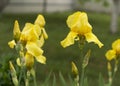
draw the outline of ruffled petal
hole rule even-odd
[[[67,20],[67,24],[69,28],[72,28],[78,25],[78,24],[82,24],[80,22],[80,16],[81,12],[78,11],[78,12],[73,13],[72,15],[68,16]]]
[[[46,64],[46,57],[42,55],[35,57],[37,61],[43,64]]]
[[[89,33],[85,34],[86,40],[89,42],[93,42],[99,46],[100,49],[103,45],[98,39],[92,32]]]
[[[43,51],[43,50],[36,45],[36,43],[30,42],[29,41],[26,45],[27,52],[34,56],[35,57],[42,55]]]
[[[111,60],[116,58],[116,54],[115,50],[108,50],[105,55],[107,60],[111,61]]]
[[[29,28],[30,30],[32,26],[33,28],[33,24],[31,23],[26,23],[22,31],[22,33],[23,33],[29,30]]]
[[[42,27],[45,25],[45,20],[43,16],[39,14],[36,19],[35,22],[35,24],[41,25],[39,26]]]
[[[61,44],[64,48],[73,44],[74,44],[74,40],[77,36],[78,34],[74,32],[71,31],[71,33],[70,31],[66,38],[62,41],[61,40]]]
[[[27,41],[25,42],[30,41],[35,41],[39,39],[39,35],[37,33],[34,28],[32,28],[28,30],[21,33],[21,35],[20,40],[23,41]]]

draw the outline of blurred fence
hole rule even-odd
[[[10,1],[9,5],[5,8],[3,12],[8,13],[29,13],[27,12],[32,13],[38,13],[44,11],[48,12],[63,11],[69,10],[76,9],[76,8],[80,10],[83,9],[92,11],[101,12],[111,12],[111,8],[112,10],[111,5],[111,0],[107,0],[110,2],[109,4],[110,4],[108,7],[104,7],[101,3],[89,2],[85,3],[87,4],[81,5],[79,4],[78,0],[10,0]]]
[[[21,13],[32,12],[30,13],[35,12],[40,12],[46,9],[47,12],[61,11],[68,10],[72,9],[72,5],[71,7],[73,0],[63,0],[65,1],[61,0],[10,0],[10,1],[9,5],[5,8],[3,12],[12,13]],[[46,3],[46,7],[44,6]]]

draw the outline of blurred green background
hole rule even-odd
[[[42,64],[36,62],[37,66],[36,65],[36,70],[38,83],[39,83],[45,80],[45,79],[51,71],[57,76],[60,71],[67,80],[68,73],[69,74],[71,74],[71,61],[77,61],[80,54],[80,51],[78,47],[77,43],[69,47],[65,48],[64,48],[60,45],[60,41],[64,39],[67,35],[69,31],[69,29],[66,24],[66,20],[68,16],[69,15],[73,13],[73,11],[69,11],[71,12],[59,12],[49,13],[43,14],[45,18],[46,22],[45,28],[47,33],[48,33],[49,38],[46,40],[44,46],[43,45],[44,55],[45,55],[47,59],[47,63],[46,65],[42,65]],[[111,49],[111,43],[117,39],[120,38],[120,30],[115,34],[111,34],[109,29],[110,27],[110,15],[108,14],[103,13],[87,12],[89,20],[89,22],[92,26],[93,28],[93,32],[104,45],[105,46],[100,49],[96,44],[92,43],[86,43],[86,44],[84,48],[83,53],[85,53],[90,49],[92,50],[91,55],[88,67],[87,66],[86,73],[88,77],[89,85],[90,86],[97,86],[98,82],[98,77],[100,72],[102,74],[105,80],[106,83],[108,78],[107,71],[107,61],[105,58],[105,54],[108,49]],[[14,49],[10,49],[7,43],[14,38],[12,36],[14,21],[17,20],[18,20],[20,25],[21,31],[27,21],[33,23],[36,18],[38,14],[1,14],[0,17],[0,56],[1,60],[0,61],[1,65],[1,69],[0,71],[4,72],[8,71],[9,74],[8,67],[8,61],[11,60],[15,62],[16,57],[16,53]],[[119,72],[120,70],[117,71],[116,77],[114,81],[114,86],[119,86],[120,84],[120,82],[118,82],[120,79],[120,74]],[[119,18],[119,22],[118,27],[120,27],[120,16]],[[0,74],[0,76],[4,76],[2,75]]]

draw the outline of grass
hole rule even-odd
[[[75,45],[74,45],[64,49],[60,44],[60,41],[64,39],[68,33],[69,31],[68,26],[67,28],[66,22],[67,16],[71,14],[73,12],[65,12],[61,13],[50,13],[44,14],[46,21],[46,25],[45,27],[49,37],[48,41],[47,39],[43,48],[44,50],[44,54],[47,58],[47,63],[46,65],[42,65],[38,63],[36,63],[38,68],[37,67],[37,72],[38,80],[45,79],[44,77],[48,75],[51,70],[56,74],[57,76],[60,70],[62,72],[64,76],[69,73],[71,72],[71,61],[74,61],[78,59],[79,55],[79,50],[76,42]],[[110,24],[110,15],[108,14],[92,13],[88,12],[89,21],[90,23],[93,27],[93,32],[101,41],[104,45],[104,47],[100,49],[99,50],[98,46],[93,44],[94,43],[86,44],[84,51],[84,53],[89,49],[93,50],[92,51],[92,52],[87,70],[86,71],[89,80],[90,86],[96,86],[98,81],[97,82],[100,71],[103,75],[105,80],[108,78],[107,73],[106,65],[105,52],[109,49],[111,48],[111,44],[112,42],[120,37],[120,30],[118,30],[118,33],[113,35],[114,34],[110,34],[109,30]],[[32,24],[37,16],[37,14],[2,14],[0,18],[0,43],[1,47],[0,48],[0,54],[2,59],[4,59],[4,56],[12,54],[16,53],[15,52],[15,51],[9,48],[7,44],[8,42],[8,41],[12,40],[12,32],[13,28],[14,20],[18,19],[21,28],[23,28],[24,24],[27,22],[32,22]],[[119,86],[120,84],[120,82],[116,82],[116,80],[119,81],[120,74],[117,74],[116,77],[117,77],[115,81],[115,86]],[[119,19],[119,29],[120,27],[120,17]]]

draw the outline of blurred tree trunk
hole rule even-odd
[[[118,28],[118,22],[119,10],[119,6],[120,0],[112,0],[113,2],[113,6],[112,4],[113,8],[112,6],[111,19],[111,23],[110,30],[112,34],[113,32],[113,34],[117,32]]]
[[[47,0],[43,0],[43,12],[44,14],[47,10]]]
[[[2,11],[5,6],[9,3],[9,0],[0,0],[0,13]]]

